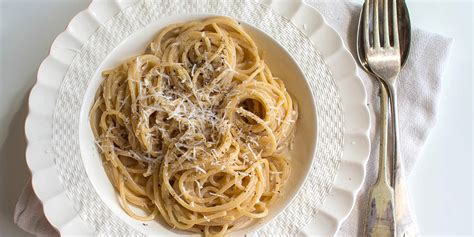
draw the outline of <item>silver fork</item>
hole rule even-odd
[[[366,57],[368,62],[368,66],[372,72],[384,82],[388,90],[391,102],[390,104],[392,120],[393,142],[393,156],[392,162],[394,166],[392,176],[392,185],[395,185],[395,181],[397,168],[396,166],[399,153],[398,148],[398,126],[397,95],[396,84],[398,76],[401,70],[401,58],[399,38],[398,25],[397,0],[392,0],[392,13],[391,17],[392,23],[393,46],[390,41],[389,22],[389,8],[388,4],[389,0],[383,0],[383,18],[382,22],[383,26],[383,39],[384,43],[381,47],[380,37],[379,20],[379,7],[373,7],[373,32],[372,45],[370,41],[369,27],[370,23],[369,20],[370,0],[366,0],[364,21],[365,25],[363,38]],[[374,1],[373,6],[379,6],[379,0],[371,0]]]
[[[401,69],[401,57],[398,32],[397,5],[396,0],[392,0],[393,5],[391,15],[389,13],[389,0],[383,0],[383,16],[382,21],[383,31],[383,46],[380,38],[379,5],[379,0],[368,0],[365,1],[363,16],[364,20],[363,29],[364,52],[367,60],[368,67],[382,82],[380,83],[381,99],[381,109],[380,154],[378,179],[371,189],[369,197],[369,207],[370,211],[367,218],[366,232],[366,236],[396,236],[396,231],[394,192],[387,178],[387,138],[388,116],[387,107],[388,103],[387,90],[389,91],[393,103],[392,110],[393,128],[396,134],[398,128],[396,122],[396,80]],[[393,38],[390,37],[389,24],[390,17],[392,21],[392,31]],[[370,34],[370,24],[372,21],[372,34]],[[392,179],[396,176],[392,173]]]

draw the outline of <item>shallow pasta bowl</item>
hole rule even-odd
[[[79,126],[79,142],[82,160],[87,175],[99,196],[115,215],[128,224],[146,234],[186,234],[187,232],[175,230],[171,230],[167,224],[160,220],[148,222],[140,222],[130,217],[123,211],[117,198],[116,192],[107,177],[102,166],[102,160],[97,152],[95,140],[89,124],[89,112],[93,104],[96,92],[103,80],[101,72],[110,68],[114,68],[125,60],[136,55],[144,53],[146,47],[153,39],[160,30],[168,25],[196,20],[196,22],[216,15],[202,14],[193,14],[191,15],[168,17],[149,24],[131,35],[111,51],[97,69],[86,90],[81,108]],[[315,151],[316,139],[316,109],[310,87],[298,66],[289,53],[273,39],[262,31],[242,21],[241,24],[264,53],[264,61],[268,64],[274,75],[284,82],[287,89],[298,102],[300,107],[300,118],[297,122],[297,129],[294,148],[289,153],[294,158],[290,162],[292,172],[280,198],[269,209],[269,215],[262,219],[256,220],[245,228],[239,231],[235,232],[236,236],[253,231],[273,218],[291,201],[301,186],[312,164]],[[133,211],[140,213],[138,208]]]
[[[355,64],[335,32],[328,26],[317,12],[302,2],[294,1],[283,4],[279,1],[190,1],[145,1],[94,1],[88,9],[78,14],[53,44],[50,56],[45,59],[38,72],[38,80],[30,95],[30,111],[26,125],[28,143],[27,160],[33,175],[33,186],[38,197],[43,201],[46,217],[61,234],[156,235],[184,235],[188,232],[177,231],[159,222],[139,222],[126,215],[121,208],[113,188],[106,176],[89,126],[88,117],[95,93],[102,80],[101,72],[114,66],[131,56],[142,53],[146,46],[160,29],[172,23],[201,19],[215,15],[225,15],[240,21],[265,54],[264,59],[274,74],[284,81],[288,90],[299,104],[300,116],[298,120],[295,144],[292,154],[290,179],[281,197],[271,208],[268,216],[249,225],[234,234],[254,233],[266,235],[286,233],[293,234],[299,231],[312,220],[309,233],[334,233],[351,210],[355,196],[364,178],[364,168],[369,148],[367,135],[369,122],[364,87],[355,73]]]

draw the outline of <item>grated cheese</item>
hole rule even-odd
[[[207,174],[207,172],[202,168],[198,166],[194,166],[194,167],[196,170],[205,174]]]

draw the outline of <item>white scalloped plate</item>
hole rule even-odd
[[[63,235],[93,235],[96,231],[76,212],[81,208],[74,205],[63,186],[63,181],[58,173],[59,168],[54,159],[54,155],[51,149],[53,145],[53,116],[58,96],[63,81],[73,60],[82,49],[83,45],[93,33],[120,12],[136,3],[137,0],[122,0],[110,1],[94,0],[88,8],[75,16],[71,21],[65,31],[59,35],[53,43],[49,56],[44,60],[39,69],[37,81],[31,92],[29,102],[29,113],[25,125],[25,129],[28,142],[27,153],[27,162],[33,176],[32,181],[35,192],[43,204],[45,214],[50,223]],[[365,178],[365,167],[370,149],[368,134],[370,123],[369,113],[366,104],[366,93],[362,82],[357,75],[355,62],[352,56],[344,46],[340,37],[324,20],[318,11],[302,2],[297,1],[260,0],[259,2],[269,7],[290,21],[313,42],[315,47],[323,59],[336,83],[341,98],[344,118],[344,139],[343,152],[332,187],[324,202],[320,207],[316,215],[300,233],[301,236],[317,235],[330,236],[335,234],[354,206],[356,196]]]

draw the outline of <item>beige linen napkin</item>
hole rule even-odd
[[[408,62],[400,76],[398,87],[399,97],[400,140],[401,154],[404,163],[399,177],[404,182],[405,177],[404,173],[409,173],[425,141],[430,130],[434,125],[439,97],[441,80],[449,53],[452,40],[439,35],[414,28],[411,54]],[[374,80],[361,70],[359,72],[367,89],[372,122],[371,136],[372,140],[372,154],[368,163],[366,181],[359,195],[354,209],[348,219],[342,226],[337,236],[361,236],[367,207],[367,188],[375,181],[378,141],[374,138],[378,99],[378,89],[375,85]],[[355,39],[360,6],[346,1],[325,1],[307,0],[309,4],[319,10],[328,22],[341,36],[351,52],[355,55]],[[54,236],[58,235],[57,231],[49,224],[44,215],[40,201],[35,195],[29,182],[18,200],[14,216],[15,223],[27,232],[40,236]],[[400,222],[399,232],[404,231],[409,236],[416,236],[418,232],[407,195],[404,191],[401,195],[407,204]]]

